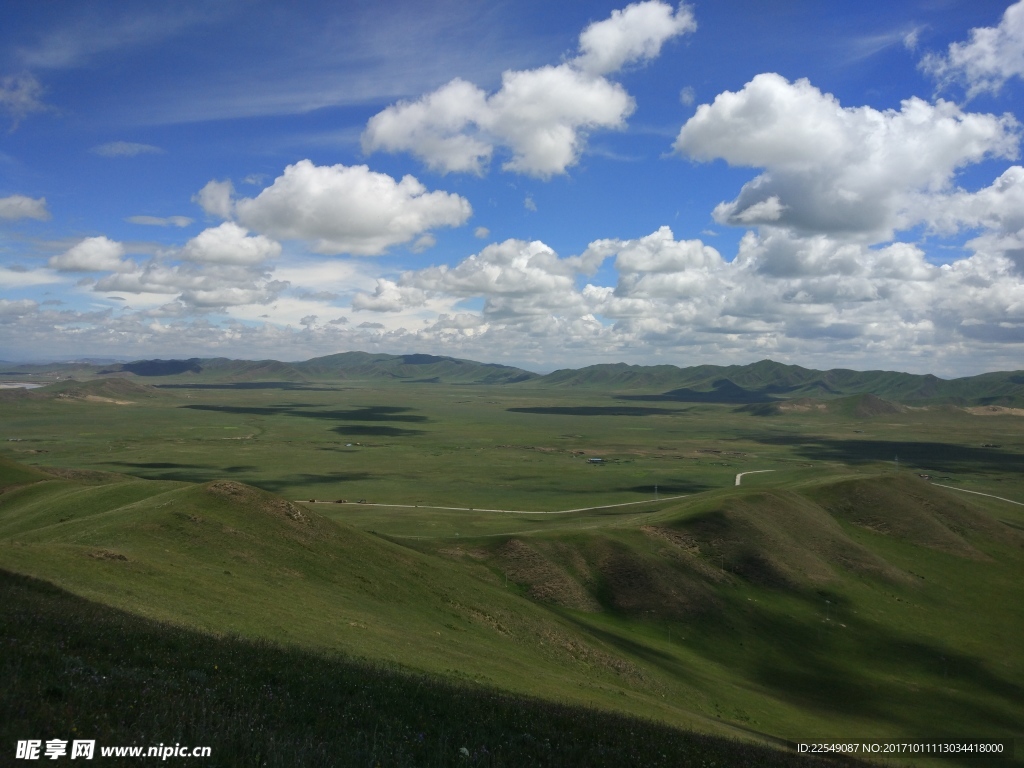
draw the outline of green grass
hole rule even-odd
[[[97,741],[97,763],[113,764],[98,757],[101,746],[176,744],[211,747],[213,754],[202,763],[215,766],[611,766],[826,766],[834,763],[808,759],[737,741],[685,733],[650,721],[515,696],[479,686],[453,685],[428,676],[412,675],[395,668],[234,637],[219,638],[149,621],[75,597],[37,581],[0,571],[0,632],[6,649],[0,660],[0,740],[5,751],[21,738],[91,739]]]
[[[1024,507],[937,488],[915,476],[1024,501],[1024,445],[1018,416],[979,417],[947,408],[857,416],[849,409],[760,416],[720,404],[627,403],[603,393],[471,386],[363,386],[351,381],[346,388],[176,388],[129,406],[102,402],[26,400],[3,416],[6,455],[62,474],[61,478],[0,460],[0,566],[49,581],[81,596],[177,627],[260,639],[317,654],[341,654],[519,695],[641,716],[681,728],[751,738],[1014,735],[1024,720],[1024,556]],[[549,511],[636,501],[645,503],[561,515],[485,513],[481,507]],[[413,505],[413,509],[354,504],[287,504],[272,493],[293,501],[312,498]],[[734,487],[736,472],[774,469]],[[466,511],[430,509],[427,505],[473,507]]]

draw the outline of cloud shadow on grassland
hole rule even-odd
[[[630,416],[635,417],[657,415],[673,415],[685,412],[677,409],[635,406],[553,406],[549,407],[516,407],[505,409],[509,412],[537,414],[542,415],[580,416]]]
[[[951,443],[872,440],[841,440],[793,435],[760,436],[753,435],[746,438],[761,444],[789,447],[802,457],[818,461],[839,461],[851,464],[864,464],[882,461],[892,462],[897,455],[901,463],[935,471],[954,472],[986,470],[996,472],[1020,471],[1024,466],[1024,454],[998,448],[989,448]]]
[[[311,404],[293,404],[269,406],[237,406],[193,404],[179,407],[193,410],[231,414],[267,416],[283,415],[324,420],[412,422],[421,423],[431,421],[425,416],[406,413],[412,408],[395,406],[366,406],[343,410],[304,410],[317,407]]]
[[[124,471],[133,476],[150,480],[170,480],[197,483],[201,483],[222,478],[226,474],[255,473],[259,468],[255,466],[243,465],[223,467],[195,464],[164,462],[108,462],[110,466],[123,467]]]

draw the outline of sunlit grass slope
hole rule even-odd
[[[630,711],[677,723],[717,727],[692,711],[688,700],[667,697],[664,688],[612,645],[580,631],[574,623],[506,587],[497,577],[479,578],[456,563],[427,555],[336,523],[255,488],[225,480],[197,485],[91,474],[86,480],[48,479],[7,489],[0,497],[0,565],[53,582],[76,593],[146,616],[217,632],[232,632],[343,652],[544,697]],[[4,465],[23,484],[21,470]]]
[[[238,482],[218,480],[202,484],[143,480],[105,473],[64,471],[61,478],[3,461],[0,474],[0,566],[52,582],[77,594],[144,616],[220,634],[235,633],[325,652],[337,652],[545,699],[637,714],[683,727],[759,738],[1006,737],[1018,734],[1024,718],[1024,536],[1017,528],[1024,516],[996,500],[965,498],[911,476],[845,472],[752,475],[751,483],[633,509],[515,518],[451,512],[453,529],[432,530],[429,515],[418,513],[396,528],[392,510],[360,508],[359,528],[321,515],[343,516],[348,505],[300,505]]]
[[[777,735],[816,735],[1019,734],[1024,717],[1024,655],[1019,639],[1024,629],[1024,535],[970,501],[911,476],[885,476],[807,480],[793,487],[736,488],[678,502],[626,525],[576,527],[570,519],[559,529],[461,540],[408,539],[410,544],[506,576],[524,587],[533,600],[559,607],[591,634],[613,633],[667,679],[695,684],[695,668],[720,685],[714,696],[699,703],[726,719]],[[999,509],[1009,523],[1017,513]]]

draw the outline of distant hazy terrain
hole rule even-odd
[[[686,402],[755,403],[800,398],[829,399],[863,393],[906,404],[936,404],[1024,406],[1024,371],[996,372],[949,380],[931,376],[888,371],[816,370],[764,360],[750,365],[677,367],[673,365],[645,366],[607,363],[578,369],[565,369],[542,375],[514,367],[423,354],[393,355],[349,352],[297,362],[231,360],[224,358],[176,360],[146,360],[108,365],[83,362],[46,365],[7,365],[0,376],[52,382],[56,377],[95,378],[125,376],[168,386],[176,384],[279,383],[302,384],[377,380],[424,384],[518,384],[531,387],[585,388],[654,400]]]

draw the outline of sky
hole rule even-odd
[[[89,358],[218,357],[295,360],[353,350],[448,355],[545,371],[608,362],[679,365],[748,363],[765,358],[817,368],[887,369],[955,376],[1024,368],[1024,170],[1020,155],[1024,111],[1024,2],[936,0],[641,2],[340,2],[38,1],[6,4],[0,34],[0,360],[23,362]]]

